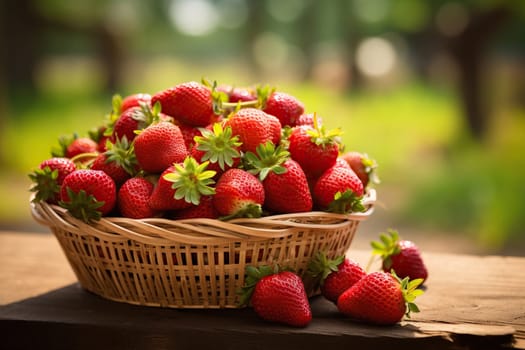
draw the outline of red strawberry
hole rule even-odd
[[[65,154],[66,158],[72,158],[79,154],[86,153],[92,153],[97,152],[98,148],[98,143],[93,140],[89,138],[85,137],[79,137],[81,138],[76,138],[67,146]]]
[[[298,327],[305,327],[312,321],[312,313],[302,280],[297,274],[289,271],[284,271],[278,272],[268,266],[262,266],[258,269],[254,267],[248,266],[246,270],[247,275],[245,287],[243,287],[244,294],[241,303],[246,304],[250,302],[258,316],[267,321],[276,322]]]
[[[203,127],[215,121],[219,117],[214,111],[214,103],[211,89],[205,85],[195,82],[185,82],[159,92],[152,97],[151,103],[155,104],[158,100],[162,106],[163,113],[170,115],[176,120],[184,124]]]
[[[371,159],[365,154],[353,151],[348,151],[339,157],[346,161],[363,183],[363,186],[366,188],[370,182],[375,183],[379,183],[379,180],[376,175],[375,169],[377,168],[377,164],[375,160]]]
[[[305,126],[293,128],[291,135],[289,137],[289,150],[293,159],[297,161],[301,166],[306,174],[308,178],[317,178],[326,170],[334,165],[338,156],[339,150],[338,138],[340,134],[339,129],[328,131],[316,124],[317,128],[313,128]]]
[[[108,143],[109,149],[105,152],[98,155],[91,166],[91,169],[96,170],[102,170],[112,177],[118,187],[123,184],[126,180],[135,175],[136,171],[137,163],[133,148],[128,142],[126,137],[124,137],[120,140],[118,140],[114,143]]]
[[[315,113],[310,113],[308,114],[304,114],[299,117],[296,121],[295,126],[306,126],[315,127],[314,118]],[[318,116],[316,116],[318,125],[322,125],[322,119]]]
[[[191,155],[199,162],[209,161],[208,169],[216,171],[217,178],[226,170],[230,168],[235,167],[240,163],[240,142],[238,136],[233,136],[231,127],[223,128],[220,123],[214,123],[211,129],[201,129],[200,136],[195,137],[196,146],[191,149]]]
[[[140,106],[141,102],[145,103],[149,105],[151,101],[151,97],[149,94],[141,93],[136,93],[138,94],[133,94],[125,97],[122,101],[121,104],[121,110],[120,108],[121,113],[132,107]]]
[[[241,146],[241,150],[245,152],[249,151],[255,153],[258,145],[271,141],[275,144],[279,143],[281,126],[280,123],[276,117],[269,115],[260,110],[253,108],[243,108],[235,113],[226,120],[224,127],[231,127],[233,135],[237,135],[242,143]]]
[[[304,109],[304,105],[296,98],[288,94],[281,92],[273,92],[267,99],[263,111],[278,118],[282,126],[295,126],[298,119],[303,115]]]
[[[160,112],[160,104],[154,105],[152,108],[148,103],[140,102],[140,105],[125,109],[120,115],[113,126],[112,136],[113,140],[119,139],[125,136],[129,142],[133,141],[137,135],[135,131],[144,129],[148,126],[155,122],[157,122],[166,117],[163,113]]]
[[[134,177],[127,180],[120,188],[118,192],[118,205],[121,215],[128,218],[139,219],[153,217],[157,216],[158,212],[152,210],[148,204],[149,199],[153,191],[154,185],[146,179],[142,177]]]
[[[100,217],[106,215],[112,211],[116,203],[116,187],[115,183],[111,177],[102,171],[89,169],[80,169],[72,172],[66,176],[62,184],[61,191],[61,200],[59,204],[70,212],[72,216],[87,222],[100,219]]]
[[[306,212],[312,210],[312,199],[305,174],[297,162],[289,158],[289,153],[280,147],[275,148],[273,142],[268,142],[257,147],[257,156],[249,151],[246,155],[246,161],[255,168],[248,171],[254,174],[259,174],[259,177],[263,184],[265,192],[265,200],[264,205],[268,210],[278,213],[285,213]]]
[[[244,102],[253,101],[257,100],[257,96],[253,92],[246,88],[241,88],[224,85],[217,87],[217,90],[225,93],[228,97],[228,101],[233,103],[238,102]]]
[[[217,211],[213,205],[213,196],[202,196],[198,205],[194,206],[174,212],[172,218],[178,220],[182,219],[203,218],[218,219],[219,215]]]
[[[186,147],[189,152],[193,150],[195,143],[195,142],[194,138],[197,136],[201,136],[201,128],[196,127],[188,125],[181,123],[176,123],[176,124],[180,129],[183,136]]]
[[[391,325],[401,321],[405,315],[410,316],[410,312],[419,312],[419,310],[413,302],[417,296],[421,295],[424,292],[416,287],[420,286],[421,280],[417,280],[409,281],[408,277],[401,281],[389,273],[381,272],[374,272],[365,276],[342,294],[338,297],[337,306],[339,311],[346,315],[356,319],[375,324],[384,325]]]
[[[200,164],[192,157],[187,157],[183,163],[175,164],[167,168],[161,175],[150,199],[149,204],[152,209],[157,210],[177,210],[199,205],[201,196],[206,196],[213,195],[215,192],[211,186],[216,182],[212,179],[215,174],[215,171],[206,170],[207,162]]]
[[[35,201],[44,201],[55,204],[58,202],[60,195],[60,187],[65,177],[76,169],[75,163],[68,158],[60,157],[53,157],[40,163],[39,168],[29,175],[30,179],[34,183],[30,191],[35,192]]]
[[[373,241],[371,243],[373,250],[373,254],[381,256],[382,262],[382,269],[386,272],[393,270],[401,278],[409,277],[411,279],[422,279],[424,283],[428,276],[428,272],[418,248],[412,241],[405,240],[401,240],[397,231],[389,229],[388,234],[381,234],[381,242]]]
[[[327,257],[325,253],[319,252],[310,262],[308,266],[308,272],[314,279],[316,285],[320,285],[321,292],[324,297],[333,302],[336,303],[340,295],[349,288],[366,275],[366,273],[360,265],[354,261],[343,256],[339,256],[332,260]]]
[[[244,170],[237,168],[231,168],[221,175],[217,183],[215,189],[215,195],[213,198],[213,203],[220,215],[230,217],[260,217],[262,213],[262,206],[264,202],[264,188],[261,182],[255,176]]]
[[[328,169],[319,177],[314,186],[313,195],[314,201],[320,209],[341,213],[345,213],[359,211],[363,211],[362,198],[364,192],[363,185],[353,170],[340,166],[335,165]]]
[[[161,122],[151,125],[142,131],[134,140],[134,149],[137,161],[140,166],[144,171],[152,173],[158,173],[163,171],[174,163],[182,162],[188,154],[181,131],[177,126],[169,122]]]

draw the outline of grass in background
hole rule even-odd
[[[394,225],[404,225],[456,233],[465,232],[489,251],[496,251],[516,240],[523,240],[519,230],[525,226],[522,217],[525,207],[521,199],[525,196],[525,187],[521,181],[525,176],[525,166],[521,152],[525,147],[522,137],[525,127],[524,117],[515,111],[500,115],[495,120],[490,139],[483,145],[472,144],[462,135],[463,125],[454,95],[449,92],[414,83],[387,91],[365,92],[346,95],[336,93],[312,84],[293,84],[277,81],[277,88],[297,96],[305,103],[308,112],[317,112],[328,128],[340,127],[344,130],[343,141],[348,150],[356,150],[367,153],[379,163],[379,174],[382,182],[379,186],[381,198],[388,204]],[[40,97],[29,101],[19,96],[12,104],[6,126],[0,133],[1,152],[8,170],[0,172],[0,190],[11,199],[0,204],[0,227],[7,222],[29,222],[28,195],[29,181],[26,174],[49,155],[59,136],[76,132],[82,135],[89,129],[101,124],[104,116],[111,107],[111,96],[101,96],[99,87],[87,74],[70,71],[76,83],[72,86],[59,75],[47,73],[48,84],[43,83]],[[199,79],[204,76],[226,83],[244,85],[258,82],[247,74],[239,74],[243,67],[221,66],[202,72],[202,67],[184,65],[180,62],[160,60],[139,69],[141,79],[128,82],[128,90],[120,92],[124,95],[136,92],[153,93],[180,82]]]

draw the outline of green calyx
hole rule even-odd
[[[160,121],[160,117],[161,107],[160,101],[158,101],[152,106],[148,103],[140,100],[139,105],[140,109],[133,111],[132,116],[134,120],[138,121],[138,130],[141,130],[152,124],[156,123]]]
[[[74,192],[71,188],[67,187],[67,193],[70,200],[66,202],[64,201],[59,201],[59,205],[64,208],[74,217],[83,221],[87,223],[91,223],[100,219],[102,215],[98,209],[106,203],[103,201],[97,201],[93,195],[88,195],[85,190],[81,190],[78,192]]]
[[[218,163],[220,168],[224,170],[228,167],[232,167],[234,163],[234,159],[241,157],[238,149],[241,144],[237,135],[233,136],[231,127],[227,127],[223,129],[221,123],[214,123],[212,131],[204,128],[199,129],[202,135],[203,136],[195,136],[194,139],[197,150],[205,152],[200,161],[208,161],[211,163]]]
[[[263,110],[266,106],[267,101],[272,94],[276,91],[276,88],[268,85],[264,85],[266,86],[257,86],[256,89],[257,98],[258,102],[258,107]]]
[[[184,160],[183,164],[174,164],[174,171],[163,176],[165,180],[173,183],[171,188],[175,189],[175,193],[174,198],[178,200],[183,199],[187,202],[195,205],[199,205],[201,196],[211,195],[215,194],[215,189],[210,186],[216,183],[212,178],[215,176],[216,172],[212,170],[206,170],[209,163],[208,161],[199,164],[194,158],[189,156]]]
[[[121,138],[116,140],[114,144],[108,141],[106,145],[107,151],[104,153],[106,157],[106,163],[115,162],[118,166],[122,168],[131,176],[136,175],[137,171],[137,165],[138,163],[134,151],[133,143],[128,142],[126,135]]]
[[[114,94],[112,98],[112,108],[111,112],[105,115],[105,120],[104,124],[105,128],[103,136],[111,136],[113,133],[115,122],[120,118],[122,105],[123,100],[120,94]]]
[[[249,305],[252,296],[256,285],[261,279],[267,276],[278,273],[280,270],[278,264],[273,267],[265,265],[258,267],[250,266],[246,266],[245,272],[246,272],[245,282],[241,290],[237,293],[241,295],[240,301],[240,305],[243,306]]]
[[[334,272],[338,272],[338,266],[344,261],[345,257],[343,256],[339,256],[334,259],[329,259],[325,252],[320,251],[309,261],[307,268],[307,273],[313,278],[314,284],[317,287],[321,286],[329,275]]]
[[[377,162],[373,159],[369,158],[367,154],[363,154],[363,157],[361,161],[365,169],[366,174],[369,176],[370,183],[371,182],[375,184],[379,184],[380,183],[380,179],[377,175],[376,169],[378,166]]]
[[[383,262],[383,265],[387,271],[389,270],[392,265],[391,257],[400,253],[401,249],[399,245],[399,234],[396,230],[388,229],[386,233],[380,233],[380,241],[371,241],[372,252],[373,256],[379,256]]]
[[[256,203],[249,203],[245,205],[244,206],[244,207],[236,212],[229,215],[223,216],[219,218],[220,220],[225,221],[230,220],[236,218],[258,218],[262,216],[263,212],[262,207],[260,204]]]
[[[337,144],[341,144],[341,138],[342,133],[341,129],[337,128],[336,129],[326,130],[325,125],[319,125],[318,119],[317,117],[317,113],[314,113],[314,129],[309,129],[305,132],[310,136],[312,142],[317,145],[324,147],[328,145],[336,143]]]
[[[33,185],[30,189],[31,192],[35,192],[33,202],[46,201],[55,199],[60,191],[60,186],[57,182],[58,177],[59,173],[58,169],[52,170],[48,165],[42,169],[36,169],[33,173],[29,174],[29,177],[33,183]]]
[[[270,172],[274,172],[276,174],[284,174],[287,170],[282,164],[290,158],[290,153],[281,146],[275,146],[271,141],[267,141],[266,143],[258,145],[256,151],[257,155],[252,152],[247,152],[245,155],[245,163],[248,171],[254,175],[258,175],[260,180],[263,182]]]
[[[411,280],[407,276],[401,280],[392,270],[391,274],[400,284],[400,288],[406,305],[406,309],[405,316],[410,319],[410,312],[416,312],[414,313],[420,312],[419,308],[414,302],[416,298],[425,292],[418,287],[423,283],[424,280],[420,278]]]
[[[334,196],[334,200],[330,204],[327,210],[329,212],[345,214],[353,212],[364,212],[366,209],[362,203],[362,196],[356,196],[354,192],[350,190],[346,190],[345,192],[338,191]]]

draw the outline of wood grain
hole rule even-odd
[[[357,323],[340,315],[334,305],[320,297],[311,298],[314,321],[303,330],[262,322],[251,309],[227,310],[183,310],[136,306],[109,301],[87,292],[78,285],[53,236],[45,234],[0,233],[0,301],[4,306],[0,306],[0,335],[8,349],[44,348],[67,349],[111,348],[116,349],[140,349],[195,348],[208,347],[235,349],[250,347],[256,349],[288,349],[297,348],[306,349],[332,346],[336,348],[375,349],[382,347],[412,349],[472,349],[525,348],[525,258],[491,256],[472,256],[449,254],[423,254],[430,273],[425,293],[417,299],[421,312],[393,327],[377,327]],[[369,252],[351,249],[347,255],[365,266],[369,258]]]

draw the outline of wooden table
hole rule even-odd
[[[426,253],[424,257],[430,272],[425,294],[417,299],[421,312],[393,327],[370,326],[353,322],[340,315],[334,305],[319,297],[312,298],[313,322],[305,328],[300,329],[262,322],[250,308],[235,310],[179,310],[135,306],[109,301],[85,291],[79,286],[57,242],[51,234],[0,232],[0,349],[7,349],[224,349],[314,349],[325,348],[378,349],[382,347],[412,349],[490,349],[525,348],[525,258],[493,256],[474,256]],[[351,250],[347,254],[364,265],[368,259],[369,251]]]

